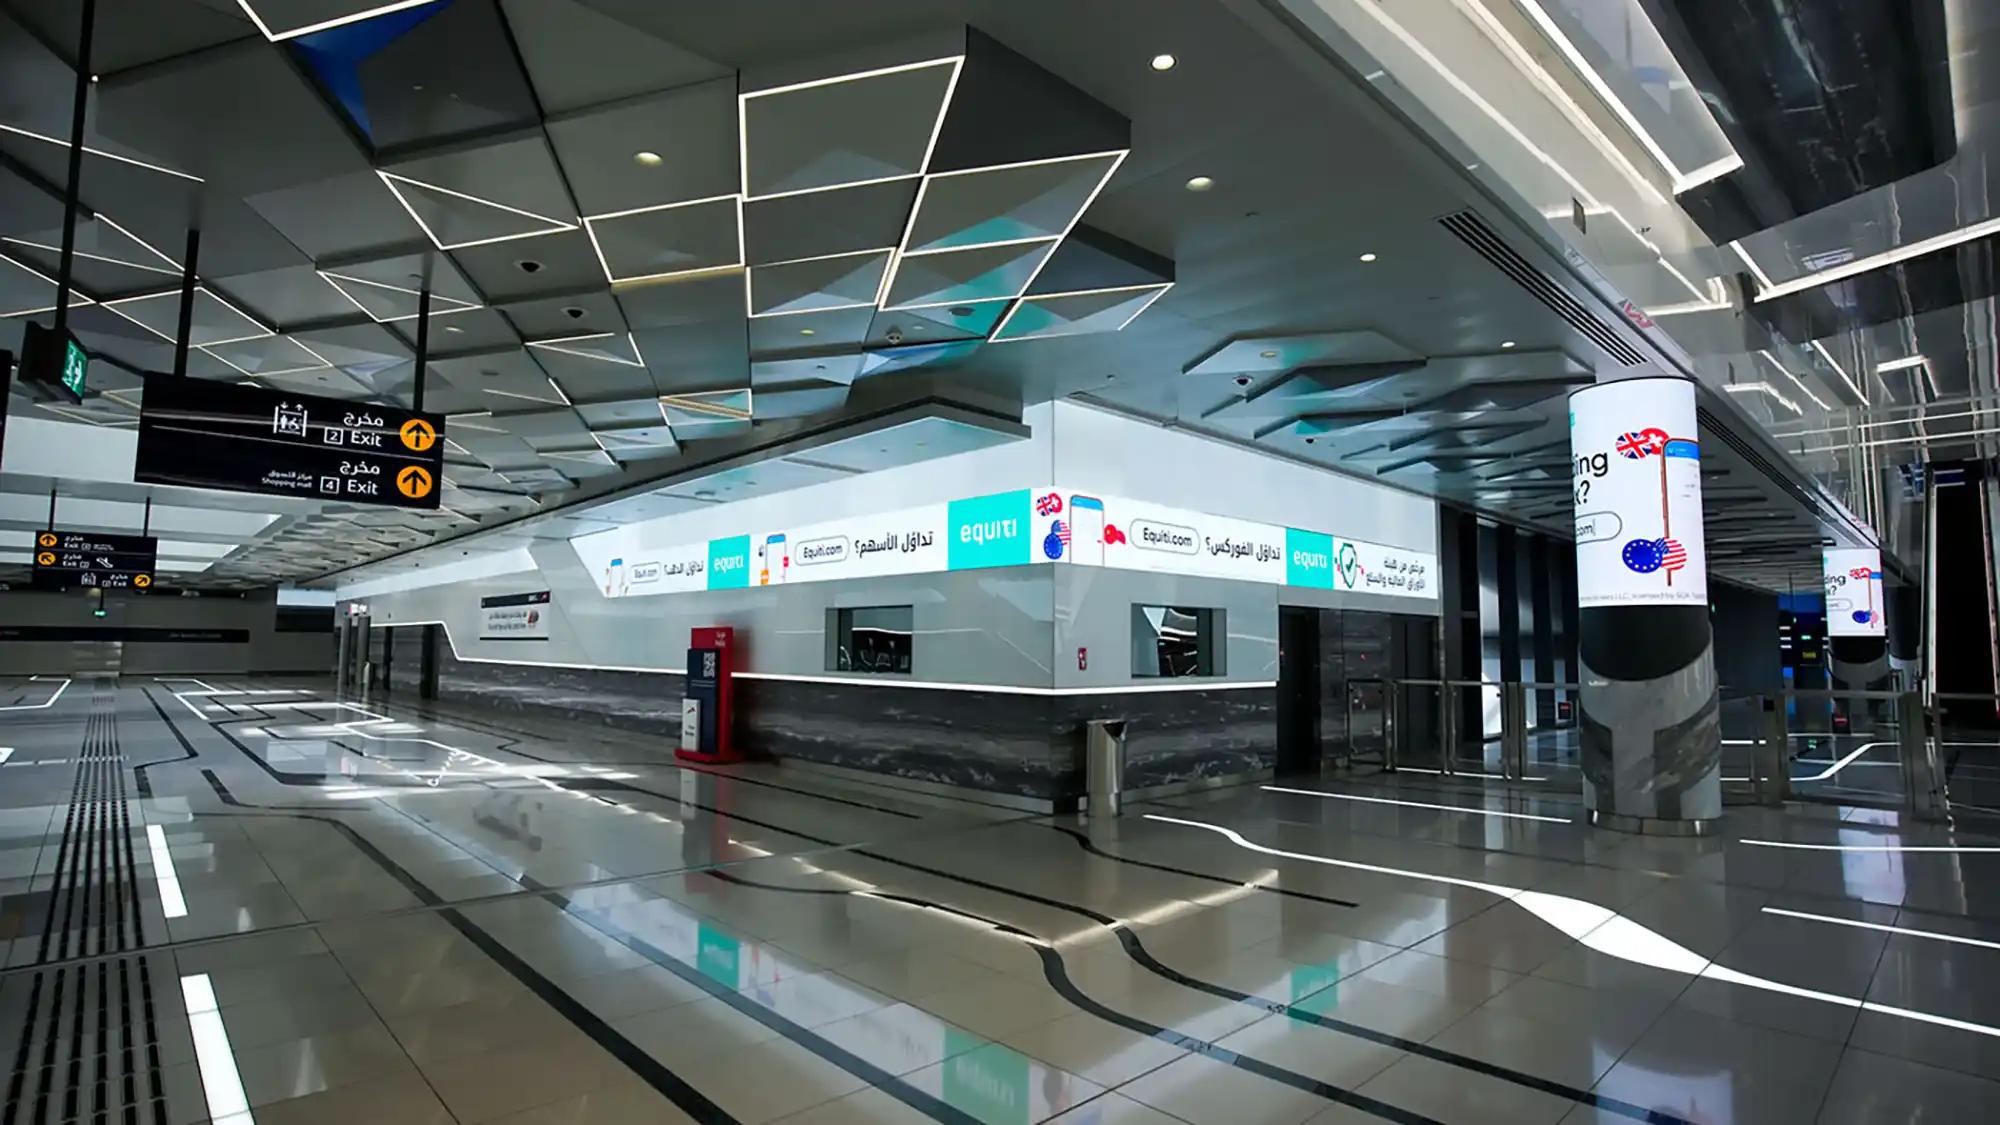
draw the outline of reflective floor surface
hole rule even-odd
[[[58,1122],[796,1122],[1970,1122],[2000,1120],[2000,833],[1900,822],[1895,812],[1829,805],[1731,811],[1718,838],[1662,841],[1577,827],[1578,800],[1554,789],[1523,797],[1426,775],[1292,780],[1135,804],[1109,825],[938,798],[775,766],[678,769],[656,738],[508,716],[419,709],[400,699],[338,700],[309,680],[0,681],[0,1056],[8,1084],[0,1124]]]

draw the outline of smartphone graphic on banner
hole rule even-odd
[[[762,551],[762,562],[758,582],[759,586],[785,582],[789,566],[789,551],[786,534],[779,533],[766,536]]]
[[[606,570],[604,592],[606,597],[622,596],[625,590],[619,586],[624,576],[624,560],[620,557],[611,560]]]
[[[1071,562],[1075,564],[1103,566],[1104,561],[1103,531],[1105,522],[1105,507],[1099,498],[1073,494],[1070,498],[1070,514],[1072,526]]]

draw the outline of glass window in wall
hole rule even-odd
[[[846,608],[828,611],[833,618],[829,636],[828,669],[833,671],[884,674],[908,674],[912,672],[913,640],[913,606],[904,605]]]
[[[1223,625],[1224,611],[1219,609],[1138,605],[1132,605],[1132,675],[1137,678],[1214,676],[1223,674],[1222,644],[1225,634]]]

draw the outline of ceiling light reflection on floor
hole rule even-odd
[[[1805,920],[1821,922],[1894,934],[2000,950],[2000,941],[1991,941],[1956,935],[1915,929],[1892,925],[1766,906],[1762,908],[1762,913]]]
[[[196,1055],[196,1061],[211,1121],[251,1122],[248,1102],[210,978],[206,973],[181,978],[181,986]]]

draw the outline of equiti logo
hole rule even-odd
[[[963,543],[982,545],[1008,541],[1019,535],[1018,521],[1012,518],[970,521],[959,527],[959,540]]]
[[[747,560],[741,555],[721,555],[714,559],[712,566],[717,573],[725,573],[744,569],[747,565]]]

